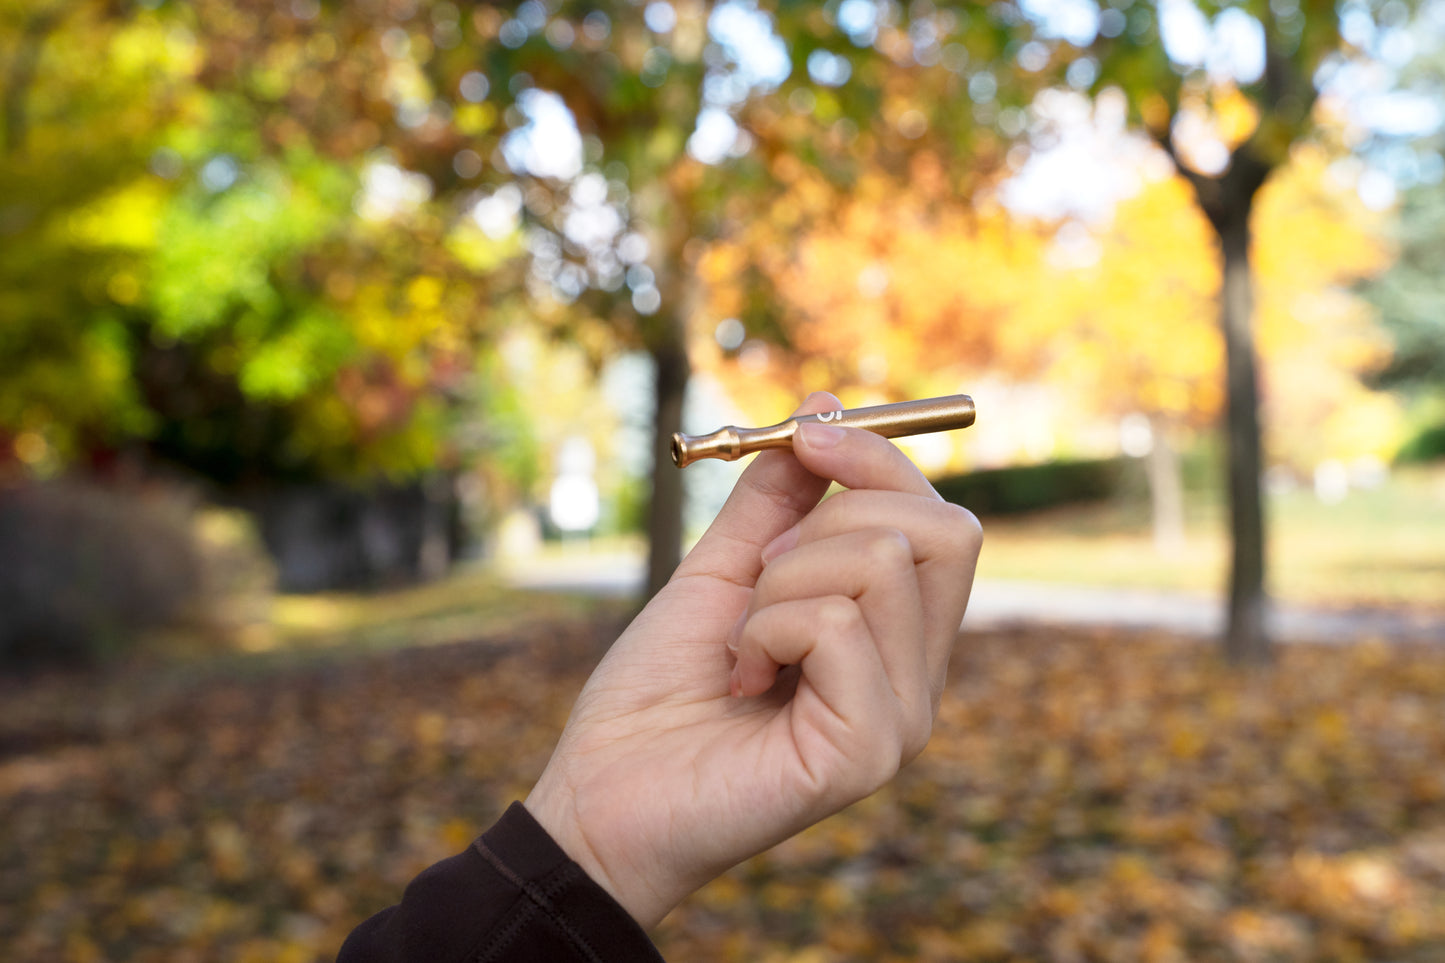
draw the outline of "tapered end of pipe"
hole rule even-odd
[[[725,428],[709,434],[695,436],[674,432],[671,443],[671,454],[675,465],[681,468],[703,458],[716,458],[726,460],[736,460],[740,455],[737,432],[730,428]]]

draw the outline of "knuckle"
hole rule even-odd
[[[861,747],[850,759],[841,779],[840,791],[852,801],[867,797],[888,783],[900,771],[901,745],[895,737],[897,731],[890,728],[886,731],[875,731],[866,745]]]
[[[901,747],[900,762],[905,763],[917,757],[926,747],[931,737],[934,721],[930,702],[926,700],[916,704],[909,713],[911,717],[907,725]]]
[[[846,636],[858,631],[862,624],[862,615],[857,605],[852,599],[845,596],[828,596],[818,602],[816,615],[818,629],[823,635],[831,637]]]
[[[877,528],[870,535],[867,551],[870,561],[874,564],[891,568],[911,567],[914,563],[914,555],[911,543],[906,535],[902,531],[895,528]]]
[[[951,540],[970,548],[981,546],[983,539],[982,525],[974,513],[960,505],[945,502],[946,508],[945,526],[953,536]]]

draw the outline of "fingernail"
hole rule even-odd
[[[735,665],[732,670],[730,676],[730,692],[733,698],[740,698],[742,694],[742,686],[739,667]]]
[[[726,646],[735,656],[738,650],[743,629],[747,619],[748,614],[746,609],[738,618],[731,629],[726,639]]]
[[[814,422],[806,422],[799,425],[798,432],[809,447],[820,449],[830,448],[838,444],[844,436],[844,431],[840,426],[822,424]]]
[[[765,566],[773,559],[797,546],[799,539],[799,527],[795,524],[768,543],[761,551],[761,560]]]

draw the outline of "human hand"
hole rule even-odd
[[[644,927],[651,927],[688,894],[728,868],[875,791],[924,748],[929,736],[981,545],[981,530],[970,512],[944,502],[910,461],[887,439],[859,429],[809,423],[801,426],[792,451],[762,452],[743,474],[725,507],[667,584],[619,638],[582,690],[555,753],[524,804],[556,841]],[[798,411],[802,414],[841,408],[833,396],[815,392]],[[820,503],[831,479],[849,489]]]

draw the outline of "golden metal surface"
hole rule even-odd
[[[680,468],[705,457],[731,461],[760,450],[790,447],[799,423],[814,422],[861,428],[889,438],[920,434],[966,427],[975,423],[975,406],[968,395],[948,396],[793,417],[775,425],[761,428],[743,428],[727,426],[712,433],[694,436],[678,433],[673,434],[671,448],[674,463]]]

